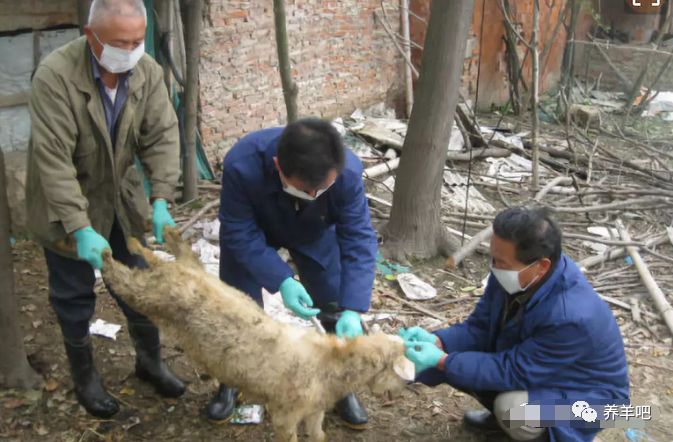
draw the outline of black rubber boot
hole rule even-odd
[[[471,410],[465,412],[463,419],[464,424],[469,427],[480,430],[490,432],[502,432],[502,430],[498,424],[494,415],[489,410]]]
[[[361,430],[366,428],[368,421],[367,412],[353,393],[351,393],[342,399],[336,404],[335,409],[340,417],[348,427],[355,429]]]
[[[88,335],[84,338],[77,341],[64,341],[74,387],[75,394],[79,403],[92,415],[99,418],[108,418],[119,411],[119,406],[116,400],[107,393],[103,385],[100,377],[94,365],[91,341]]]
[[[208,419],[215,421],[226,421],[231,417],[235,409],[238,392],[235,388],[229,388],[223,384],[221,384],[217,393],[210,401],[206,408],[206,415]]]
[[[151,384],[161,396],[172,398],[176,398],[182,395],[185,390],[185,384],[174,374],[170,370],[166,364],[161,360],[159,330],[151,323],[133,323],[129,322],[129,332],[135,345],[136,357],[135,373],[138,378]]]

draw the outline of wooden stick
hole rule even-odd
[[[618,201],[610,203],[594,205],[595,206],[571,207],[551,207],[550,209],[555,212],[564,213],[579,213],[605,211],[627,208],[634,210],[644,210],[653,205],[663,203],[669,203],[666,199],[660,198],[635,198],[622,201]],[[636,206],[648,204],[648,206],[642,207],[638,207]]]
[[[607,296],[602,295],[598,294],[600,298],[609,304],[611,304],[624,309],[631,312],[632,308],[631,305],[623,301]],[[641,311],[641,314],[649,317],[659,319],[659,316],[649,312],[645,311]]]
[[[601,244],[619,246],[631,246],[644,247],[646,243],[635,241],[626,241],[612,240],[600,237],[591,236],[572,233],[564,233],[562,237],[566,238],[579,239]]]
[[[419,78],[419,73],[413,64],[410,58],[407,58],[406,54],[404,50],[400,45],[391,29],[386,17],[385,13],[385,9],[382,2],[383,18],[380,18],[375,10],[374,17],[378,18],[382,25],[385,31],[393,42],[395,46],[398,51],[402,56],[404,60],[411,70],[415,78]]]
[[[607,261],[623,257],[626,253],[626,251],[622,246],[617,248],[610,248],[605,252],[582,259],[577,264],[585,273],[588,268]],[[645,243],[648,248],[662,244],[669,241],[664,233],[663,235],[658,235],[645,242]]]
[[[216,207],[219,207],[220,201],[219,196],[218,198],[208,203],[203,207],[188,221],[179,228],[179,232],[182,234],[190,227],[194,224],[205,214],[210,210]]]
[[[473,148],[472,156],[470,159],[470,152],[461,152],[449,151],[447,154],[447,161],[468,161],[488,157],[506,157],[511,155],[511,151],[503,148],[493,147],[488,148],[484,147],[485,148]]]
[[[384,163],[378,164],[374,166],[368,168],[363,171],[363,177],[368,178],[374,178],[394,170],[399,166],[400,158],[396,158]]]
[[[493,228],[492,224],[490,224],[479,232],[464,246],[449,257],[446,262],[446,266],[451,269],[455,269],[465,258],[473,253],[484,241],[488,241],[493,233]],[[572,182],[572,179],[568,177],[556,177],[544,186],[537,194],[534,199],[537,203],[554,187],[560,184],[565,183]]]
[[[455,269],[460,262],[470,255],[480,246],[482,242],[489,240],[493,232],[493,226],[491,224],[473,236],[471,240],[464,246],[449,257],[446,262],[446,266],[451,269]]]
[[[654,368],[666,371],[673,372],[673,368],[665,366],[652,364],[641,362],[637,360],[631,360],[630,359],[629,364],[635,365],[646,366],[644,367]]]
[[[381,295],[388,297],[397,301],[409,307],[426,315],[445,322],[448,320],[446,318],[431,311],[415,304],[415,303],[407,301],[391,293],[387,292],[382,292]]]
[[[546,184],[534,197],[534,201],[539,202],[556,186],[566,186],[571,185],[573,181],[572,178],[564,176],[560,176],[555,178]]]
[[[627,246],[626,248],[634,263],[655,305],[663,317],[666,324],[673,335],[673,309],[666,299],[664,294],[650,272],[646,264],[638,252],[637,248],[633,246]],[[622,239],[626,241],[630,241],[630,235],[620,220],[617,220],[616,225]]]

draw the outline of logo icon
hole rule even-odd
[[[571,407],[572,412],[575,417],[583,419],[586,422],[595,422],[597,418],[597,413],[595,409],[591,408],[589,404],[585,401],[575,401]]]
[[[585,409],[590,408],[589,404],[585,401],[577,401],[575,402],[574,402],[571,408],[573,415],[577,418],[581,418],[582,413]]]

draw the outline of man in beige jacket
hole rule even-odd
[[[142,238],[150,212],[140,176],[134,165],[134,155],[138,156],[150,180],[153,229],[158,242],[162,242],[163,227],[174,223],[167,209],[179,177],[179,139],[177,119],[171,105],[160,68],[144,51],[146,12],[142,0],[93,0],[85,35],[53,52],[37,68],[33,81],[30,105],[32,128],[28,160],[27,201],[29,231],[43,248],[49,272],[50,302],[60,323],[78,401],[94,416],[109,417],[119,410],[118,403],[106,391],[94,366],[88,324],[95,310],[94,269],[102,266],[102,251],[110,247],[114,257],[130,266],[142,267],[146,263],[126,250],[126,237]],[[182,396],[185,386],[160,359],[159,331],[148,319],[133,310],[111,292],[127,318],[129,331],[136,348],[136,375],[152,384],[160,394],[170,397]]]

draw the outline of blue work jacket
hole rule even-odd
[[[372,227],[362,177],[363,168],[359,158],[346,148],[345,165],[332,186],[315,200],[307,204],[284,192],[273,160],[283,128],[270,128],[251,133],[235,144],[225,157],[223,163],[222,188],[219,216],[221,248],[232,255],[241,266],[257,279],[261,286],[273,293],[287,277],[293,276],[292,269],[278,256],[277,249],[283,247],[302,253],[322,265],[335,247],[339,248],[341,269],[340,308],[363,312],[369,309],[374,278],[377,243],[376,234]]]
[[[628,403],[629,387],[626,359],[622,337],[614,316],[607,305],[594,290],[574,262],[563,254],[549,278],[540,286],[525,305],[523,312],[500,327],[505,302],[508,296],[494,277],[490,276],[484,294],[471,315],[464,322],[436,332],[448,354],[443,373],[436,369],[427,370],[419,374],[419,381],[430,384],[444,382],[463,390],[500,392],[518,390],[528,390],[530,404],[552,405],[584,400],[591,404]],[[560,426],[550,429],[552,441],[590,441],[599,430]]]

